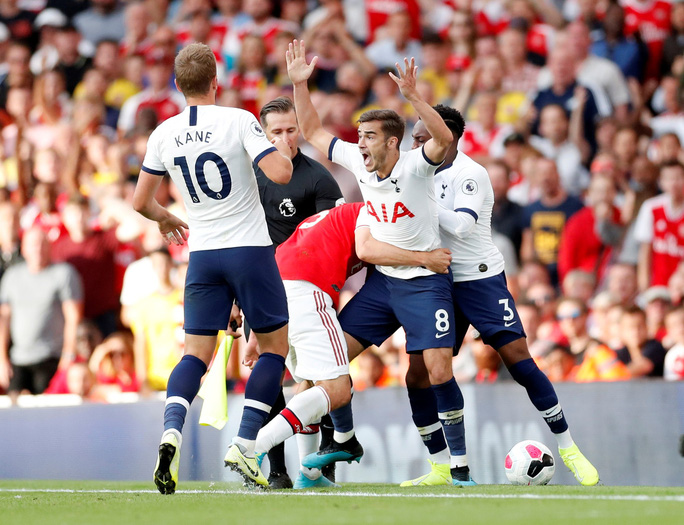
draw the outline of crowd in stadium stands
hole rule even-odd
[[[310,88],[325,127],[343,140],[356,142],[356,120],[362,111],[381,107],[395,110],[409,121],[402,149],[409,149],[415,115],[387,74],[400,59],[414,56],[419,67],[419,90],[427,102],[452,106],[465,115],[467,126],[458,148],[488,168],[496,198],[493,220],[495,241],[505,257],[507,278],[524,324],[533,356],[553,381],[607,381],[651,377],[684,380],[684,1],[661,0],[1,0],[0,13],[0,393],[11,390],[78,394],[93,400],[109,400],[112,393],[164,391],[168,375],[183,353],[183,286],[188,247],[165,246],[155,224],[134,213],[130,203],[149,135],[158,123],[184,109],[184,100],[173,84],[173,56],[185,44],[200,41],[210,46],[218,60],[219,104],[244,108],[257,116],[264,103],[290,93],[284,52],[292,38],[304,38],[310,55],[320,57]],[[371,348],[351,365],[356,389],[402,384],[407,365],[401,333],[378,348]],[[512,379],[496,353],[471,331],[453,366],[458,381],[488,382]],[[327,166],[350,203],[361,199],[353,178],[302,142],[303,151]],[[183,217],[182,202],[167,179],[156,198]],[[227,369],[232,386],[239,391],[248,373],[236,351]],[[343,304],[354,293],[354,284],[343,293]]]

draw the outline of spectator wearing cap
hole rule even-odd
[[[125,14],[123,6],[116,0],[91,0],[91,6],[85,10],[77,14],[73,19],[73,23],[85,40],[89,42],[94,46],[100,39],[112,39],[118,41],[123,40],[126,32],[125,25]]]
[[[502,58],[505,69],[502,87],[505,92],[517,91],[532,94],[537,90],[537,79],[540,68],[530,63],[526,59],[527,53],[525,32],[518,28],[509,27],[498,35],[497,42],[498,40],[499,53]]]
[[[637,302],[645,313],[647,326],[647,332],[649,337],[662,343],[666,333],[665,324],[664,324],[666,312],[671,308],[672,304],[671,298],[668,287],[664,286],[653,286],[638,296]]]
[[[664,193],[645,201],[640,210],[634,226],[634,238],[640,243],[638,267],[640,289],[644,290],[653,285],[667,285],[670,278],[684,258],[684,166],[676,161],[662,166],[660,170],[659,183]]]
[[[52,69],[57,65],[59,58],[55,43],[59,30],[68,24],[68,18],[59,10],[55,8],[49,8],[42,11],[36,18],[34,23],[35,27],[39,32],[39,39],[38,48],[33,54],[30,60],[30,68],[32,73],[37,76],[44,71]]]
[[[591,180],[586,197],[587,205],[568,219],[562,232],[558,254],[558,273],[562,282],[570,271],[580,269],[595,275],[598,281],[602,279],[607,266],[611,260],[614,248],[620,244],[624,230],[620,216],[620,211],[613,203],[615,199],[615,186],[613,180],[605,176],[595,175]]]
[[[620,319],[620,334],[623,347],[616,351],[618,359],[625,364],[633,377],[662,377],[665,357],[665,351],[660,342],[650,337],[648,333],[646,314],[637,306],[633,306],[624,310]]]
[[[59,29],[55,39],[55,45],[58,55],[58,61],[55,67],[63,73],[66,81],[66,90],[72,96],[76,87],[83,77],[87,69],[91,67],[92,62],[91,58],[83,54],[80,46],[81,36],[74,25],[68,24]]]
[[[391,14],[387,20],[386,25],[385,37],[370,44],[365,50],[366,54],[373,64],[379,69],[393,68],[396,63],[402,63],[405,57],[415,57],[416,65],[420,68],[422,64],[422,50],[420,41],[411,38],[412,22],[410,16],[406,11],[398,11]]]
[[[129,98],[122,107],[117,128],[122,135],[133,129],[141,112],[147,108],[153,111],[157,120],[157,124],[163,122],[168,118],[177,114],[185,108],[185,100],[181,93],[177,90],[170,87],[170,83],[173,72],[174,57],[166,54],[163,50],[156,49],[149,53],[146,59],[147,69],[147,78],[149,82],[149,87],[141,92]]]

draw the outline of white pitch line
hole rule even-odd
[[[383,494],[367,492],[315,492],[311,491],[299,492],[277,492],[252,490],[178,490],[175,494],[209,494],[232,495],[275,496],[352,497],[387,498],[414,498],[459,499],[519,499],[542,500],[596,500],[619,501],[656,502],[684,502],[684,495],[666,496],[631,495],[561,495],[525,494],[509,494],[505,495],[465,493],[443,494],[430,494],[398,493]],[[63,493],[86,494],[157,494],[157,490],[132,490],[96,489],[91,490],[63,489],[0,488],[0,493]]]

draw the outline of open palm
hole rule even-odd
[[[295,40],[289,44],[286,56],[288,75],[293,84],[305,82],[309,79],[312,74],[318,59],[316,55],[308,65],[306,61],[306,53],[305,46],[303,41]]]
[[[416,92],[417,67],[415,64],[415,59],[412,57],[410,61],[406,58],[404,60],[405,67],[404,71],[399,64],[395,64],[399,75],[398,77],[391,72],[388,74],[398,86],[401,92],[407,99]]]

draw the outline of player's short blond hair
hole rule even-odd
[[[193,43],[182,49],[175,58],[174,70],[178,87],[185,96],[199,96],[207,94],[211,87],[212,80],[216,78],[217,72],[216,60],[214,54],[209,46],[199,43]]]

